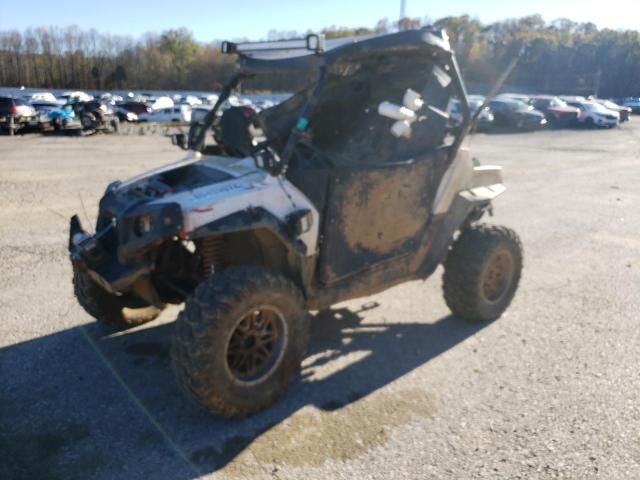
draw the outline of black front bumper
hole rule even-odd
[[[126,214],[119,218],[117,224],[113,221],[95,235],[91,235],[84,231],[77,215],[73,216],[70,221],[69,243],[68,247],[74,271],[85,271],[101,286],[110,293],[123,293],[131,290],[138,279],[150,273],[153,269],[152,259],[148,253],[154,248],[177,235],[182,228],[182,213],[178,204],[168,203],[167,204],[147,205]],[[149,215],[155,228],[141,234],[136,233],[135,222],[140,215]]]

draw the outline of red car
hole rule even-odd
[[[556,126],[570,126],[577,125],[580,114],[580,110],[577,108],[569,105],[558,97],[547,95],[541,95],[532,97],[531,96],[530,103],[535,109],[544,113],[547,120],[552,127]]]

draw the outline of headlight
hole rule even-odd
[[[135,234],[141,237],[146,234],[152,230],[153,226],[152,216],[149,214],[140,215],[135,221],[134,228]]]

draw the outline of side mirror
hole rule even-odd
[[[185,151],[188,147],[188,141],[187,137],[188,136],[183,133],[179,133],[171,135],[171,140],[172,144],[177,146]]]

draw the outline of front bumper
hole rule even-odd
[[[117,221],[113,221],[93,236],[83,230],[77,215],[73,216],[70,221],[69,243],[68,248],[74,271],[85,271],[102,287],[111,294],[128,292],[140,277],[147,275],[154,269],[149,253],[154,248],[177,235],[182,228],[182,214],[179,205],[171,203],[165,204],[147,205],[121,216]],[[141,215],[148,216],[155,227],[146,232],[136,233],[136,221]]]

